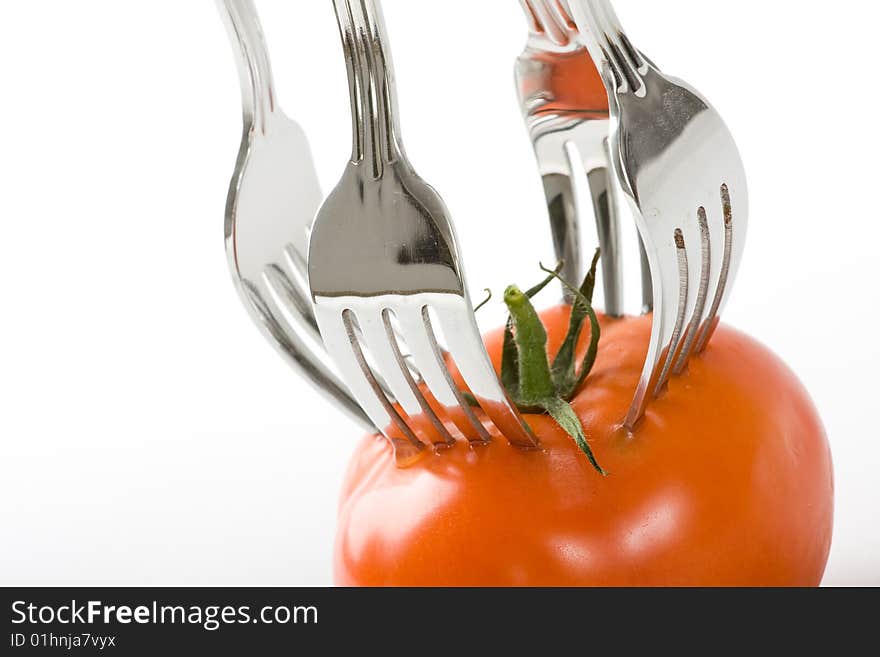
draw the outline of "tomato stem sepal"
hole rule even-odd
[[[504,300],[509,312],[502,349],[501,381],[511,399],[521,412],[546,412],[576,443],[596,470],[604,476],[608,475],[597,461],[590,446],[582,424],[569,402],[584,383],[595,362],[600,338],[600,327],[592,302],[600,251],[597,249],[589,270],[580,287],[574,287],[560,276],[562,262],[553,270],[539,266],[548,276],[540,283],[524,292],[514,285],[509,286],[504,292]],[[554,280],[559,280],[568,291],[573,299],[568,331],[551,365],[547,351],[547,331],[530,300]],[[590,342],[580,367],[576,367],[576,349],[586,318],[590,319]]]

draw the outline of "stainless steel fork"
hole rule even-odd
[[[600,245],[605,312],[613,317],[623,315],[622,264],[620,249],[620,232],[607,143],[610,121],[607,96],[603,82],[591,60],[574,21],[557,0],[519,0],[529,24],[529,34],[525,49],[517,59],[515,69],[516,86],[527,129],[532,142],[543,184],[557,259],[563,262],[562,277],[570,281],[579,281],[585,276],[584,242]],[[589,187],[590,199],[578,198],[579,181]],[[595,225],[594,240],[582,233],[588,231],[591,223]]]
[[[537,441],[506,395],[486,354],[464,283],[456,237],[446,209],[439,195],[415,173],[404,152],[399,132],[393,74],[378,0],[333,0],[345,54],[350,89],[353,141],[351,158],[337,187],[328,196],[316,217],[310,240],[308,270],[317,321],[324,341],[355,398],[393,444],[399,460],[408,461],[428,445],[446,446],[456,439],[443,416],[453,419],[461,435],[476,444],[490,441],[490,434],[453,380],[448,363],[438,345],[438,332],[442,332],[450,354],[484,413],[513,445],[536,448]],[[423,383],[416,379],[402,356],[406,348],[411,354],[410,364],[419,372]],[[399,406],[383,390],[378,380],[385,380]]]
[[[630,42],[608,0],[566,0],[602,76],[609,95],[612,122],[610,144],[617,175],[634,208],[638,231],[645,244],[653,280],[654,312],[652,334],[644,369],[624,424],[632,428],[644,412],[647,402],[661,391],[670,375],[682,372],[692,354],[703,349],[713,333],[741,259],[747,226],[748,204],[745,173],[735,142],[719,114],[699,92],[685,82],[666,76]]]
[[[243,303],[268,340],[294,367],[366,429],[373,430],[372,424],[334,371],[318,332],[306,279],[307,234],[322,198],[307,138],[298,124],[284,115],[276,101],[268,53],[255,8],[251,0],[216,0],[233,44],[240,75],[244,126],[241,145],[227,199],[225,229],[226,246],[230,269]]]

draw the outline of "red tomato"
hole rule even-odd
[[[650,333],[650,317],[601,319],[602,335],[596,366],[572,402],[597,458],[609,475],[601,477],[574,443],[548,416],[526,415],[544,450],[528,453],[512,447],[500,436],[489,446],[473,448],[463,442],[442,453],[429,452],[410,467],[396,467],[391,448],[382,437],[366,436],[353,456],[341,499],[335,554],[335,581],[341,585],[559,585],[563,586],[748,585],[817,585],[822,578],[832,534],[833,488],[831,457],[822,424],[807,394],[790,370],[771,352],[743,334],[721,325],[704,353],[691,361],[687,372],[671,380],[667,391],[651,405],[632,435],[620,427],[639,376]],[[548,351],[556,351],[567,327],[569,308],[562,306],[541,313],[549,334]],[[497,366],[500,357],[501,331],[488,335],[486,344]]]

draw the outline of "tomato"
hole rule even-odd
[[[541,442],[543,451],[529,452],[512,447],[500,435],[488,446],[472,447],[463,441],[440,453],[429,452],[409,467],[397,467],[389,444],[382,437],[366,436],[352,458],[340,502],[335,554],[335,582],[340,585],[508,586],[816,585],[821,581],[831,542],[833,505],[832,461],[822,424],[805,390],[787,367],[767,349],[741,333],[721,324],[706,350],[678,377],[672,378],[665,393],[649,406],[644,418],[631,434],[620,426],[641,371],[650,333],[651,317],[599,318],[602,329],[598,359],[585,383],[571,402],[608,477],[599,475],[571,438],[546,415],[525,416]],[[566,330],[570,308],[561,305],[541,313],[548,332],[548,352],[555,352]],[[503,334],[499,331],[486,336],[487,347],[498,368]]]

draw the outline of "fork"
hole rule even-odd
[[[595,63],[600,70],[608,92],[612,121],[609,145],[618,178],[634,209],[638,232],[645,245],[653,282],[654,312],[651,337],[644,368],[624,424],[631,430],[642,416],[648,402],[662,391],[670,376],[682,373],[692,355],[703,350],[713,334],[741,260],[747,226],[748,204],[745,173],[735,142],[720,115],[699,92],[685,82],[665,75],[630,42],[608,0],[566,0]]]
[[[581,232],[588,226],[586,205],[592,210],[597,240],[602,252],[602,274],[606,314],[617,317],[623,314],[620,233],[609,154],[606,147],[609,130],[608,98],[602,81],[586,50],[575,23],[556,0],[519,0],[530,27],[525,49],[517,59],[515,67],[516,88],[526,125],[532,142],[543,184],[557,260],[563,262],[562,277],[570,281],[580,281],[586,273]],[[588,184],[590,195],[589,203],[582,202],[578,194],[578,177]]]
[[[440,350],[438,337],[443,336],[455,365],[488,419],[514,445],[533,450],[539,444],[503,390],[484,347],[464,281],[455,232],[442,198],[412,170],[400,140],[393,72],[378,0],[333,0],[347,65],[351,105],[353,144],[350,159],[336,188],[327,196],[316,217],[310,239],[308,273],[317,322],[326,345],[356,400],[391,442],[399,462],[411,461],[429,445],[442,449],[457,440],[440,415],[447,415],[459,433],[475,445],[491,441],[490,433],[453,380],[448,361]],[[378,384],[381,378],[387,383],[394,400]],[[402,355],[406,349],[411,355],[409,366]],[[409,367],[416,369],[422,381],[418,380]],[[429,397],[441,406],[435,409]]]
[[[226,201],[225,240],[230,269],[242,302],[265,336],[291,364],[365,428],[374,430],[372,424],[333,369],[324,349],[314,316],[306,278],[307,233],[322,197],[307,139],[300,126],[286,116],[277,105],[267,48],[252,0],[218,0],[217,4],[234,47],[241,82],[244,126],[241,145]]]

